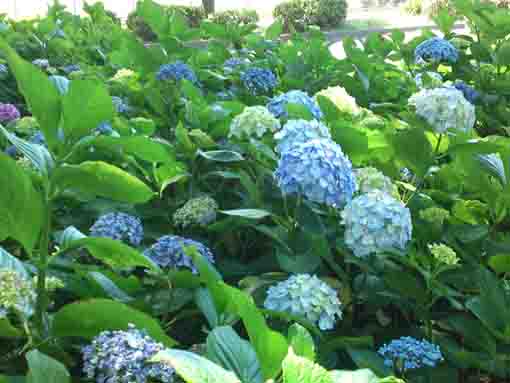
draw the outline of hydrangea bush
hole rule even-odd
[[[434,37],[424,41],[417,46],[414,53],[415,55],[415,61],[418,63],[431,61],[432,62],[437,62],[456,63],[459,58],[459,54],[457,48],[453,44],[446,40],[438,37]]]
[[[333,329],[337,320],[342,318],[342,306],[335,290],[314,275],[304,274],[298,274],[290,277],[286,280],[275,285],[269,288],[267,292],[267,296],[264,302],[264,307],[270,310],[281,311],[303,316],[310,321],[317,324],[321,330],[329,330]]]
[[[198,79],[195,73],[192,68],[185,63],[181,61],[175,61],[177,62],[162,65],[157,72],[156,77],[158,80],[163,81],[171,79],[175,81],[179,81],[183,79],[187,80],[195,84],[198,84]]]

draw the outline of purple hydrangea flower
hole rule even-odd
[[[159,238],[157,242],[145,251],[144,254],[151,259],[162,268],[188,268],[195,274],[199,272],[194,265],[192,259],[185,252],[185,247],[193,247],[209,262],[214,263],[214,258],[212,252],[205,246],[199,242],[178,236],[170,235]]]
[[[90,344],[82,349],[83,363],[83,370],[88,379],[92,379],[97,383],[146,383],[156,381],[172,383],[174,379],[175,370],[166,364],[158,363],[150,363],[150,359],[165,348],[154,340],[143,330],[138,330],[135,326],[130,324],[127,330],[104,331],[94,338]]]
[[[192,69],[188,65],[181,61],[177,61],[169,64],[165,64],[160,67],[156,76],[157,79],[161,81],[172,79],[175,81],[179,81],[185,79],[195,84],[199,83],[196,75]]]
[[[267,94],[274,90],[278,83],[277,78],[271,70],[263,68],[252,67],[243,72],[240,77],[241,81],[250,94],[254,95],[258,95]]]
[[[384,364],[389,367],[394,368],[401,366],[400,369],[404,371],[426,367],[434,367],[440,362],[444,360],[439,346],[433,344],[425,340],[421,340],[421,341],[411,337],[401,337],[400,339],[394,340],[388,344],[381,347],[378,352],[384,359]]]
[[[123,213],[115,212],[117,213],[110,213],[103,215],[94,223],[90,229],[91,236],[109,238],[125,242],[130,245],[137,246],[143,241],[144,233],[142,223],[139,218]]]
[[[0,103],[0,123],[3,122],[9,122],[20,118],[20,113],[16,107],[17,106],[15,106],[11,104],[4,104]]]

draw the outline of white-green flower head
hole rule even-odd
[[[35,286],[31,280],[25,278],[14,270],[2,269],[0,272],[0,310],[4,313],[12,311],[22,314],[29,318],[33,313],[33,308],[36,298]]]
[[[383,192],[370,192],[354,198],[345,208],[342,213],[342,222],[345,226],[345,243],[353,252],[356,257],[364,257],[374,254],[382,253],[393,249],[398,250],[404,250],[411,239],[412,235],[412,224],[410,211],[402,202]]]
[[[295,315],[303,316],[308,320],[317,324],[321,330],[328,330],[333,329],[336,321],[342,318],[342,306],[335,290],[314,275],[304,274],[296,274],[268,289],[264,307],[269,310],[285,312]]]
[[[229,136],[230,138],[234,137],[241,140],[255,138],[261,139],[267,133],[273,133],[280,129],[280,121],[272,115],[266,107],[262,106],[253,106],[251,107],[246,107],[243,112],[234,118],[231,122]]]
[[[316,100],[318,96],[322,96],[327,98],[341,111],[347,113],[354,114],[358,114],[361,110],[354,97],[348,94],[344,87],[336,86],[334,87],[329,87],[318,92],[315,96]]]
[[[430,244],[428,246],[429,250],[435,259],[439,262],[449,266],[454,266],[459,263],[459,259],[456,253],[453,249],[446,245],[442,244]]]
[[[179,209],[173,214],[174,225],[184,228],[192,226],[205,226],[216,220],[217,212],[219,208],[218,205],[214,199],[208,196],[203,196],[194,198],[188,201]]]
[[[381,172],[377,169],[372,167],[367,167],[363,168],[359,168],[354,170],[355,177],[358,191],[359,194],[364,194],[370,192],[377,191],[381,191],[389,194],[397,198],[399,197],[397,187],[392,182],[390,178],[386,176]]]
[[[426,88],[435,88],[443,86],[443,79],[441,75],[436,72],[428,71],[424,73],[418,73],[414,78],[417,87],[421,89]]]
[[[321,139],[319,138],[331,139],[331,136],[328,127],[322,123],[316,120],[309,121],[300,119],[298,120],[290,120],[284,125],[282,129],[275,134],[274,137],[277,142],[276,151],[279,153],[284,153],[296,145],[306,143],[314,139]]]
[[[409,98],[409,105],[415,106],[416,114],[426,120],[436,133],[440,134],[456,130],[465,132],[469,132],[474,126],[476,118],[474,106],[466,100],[462,92],[454,88],[443,88],[424,89]]]
[[[419,214],[420,218],[432,224],[436,224],[442,226],[446,220],[450,219],[450,214],[448,210],[438,207],[432,207],[422,210],[421,210]]]

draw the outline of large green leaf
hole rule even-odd
[[[160,352],[153,357],[151,361],[157,363],[162,363],[167,364],[176,370],[177,374],[187,383],[240,383],[240,380],[231,372],[226,370],[207,359],[190,352],[172,349],[167,349]]]
[[[0,49],[7,60],[10,68],[16,78],[17,84],[27,103],[33,115],[37,120],[50,147],[55,148],[58,144],[57,132],[61,116],[61,103],[60,96],[57,89],[45,74],[38,68],[20,58],[18,54],[0,37]]]
[[[140,266],[155,270],[158,270],[158,266],[148,258],[136,250],[118,241],[109,238],[91,237],[87,237],[70,242],[66,248],[69,250],[83,247],[87,249],[92,256],[100,260],[113,267],[124,268]]]
[[[158,321],[146,314],[122,303],[111,300],[103,299],[93,299],[86,301],[76,302],[65,306],[56,313],[54,317],[53,327],[54,335],[58,337],[80,337],[88,339],[92,339],[101,332],[107,330],[127,330],[129,324],[134,324],[137,328],[146,330],[151,337],[171,348],[176,342],[165,334]]]
[[[315,344],[313,338],[306,328],[296,323],[289,328],[288,335],[290,345],[294,351],[297,355],[308,359],[311,361],[315,361]]]
[[[232,327],[228,326],[216,327],[207,337],[207,357],[224,368],[235,373],[237,377],[239,377],[243,383],[262,383],[263,379],[259,362],[255,351],[249,342],[239,337]]]
[[[144,0],[137,3],[137,13],[150,27],[160,38],[164,38],[170,31],[169,18],[165,9],[160,5],[151,0]]]
[[[25,356],[28,362],[29,370],[27,377],[27,383],[71,383],[71,378],[69,372],[63,364],[56,360],[36,350],[32,350]]]
[[[293,351],[291,347],[282,365],[283,375],[283,383],[333,383],[333,379],[328,371],[319,365],[305,358],[297,356]]]
[[[28,253],[32,253],[41,232],[43,226],[44,216],[44,209],[42,199],[38,192],[34,188],[31,180],[27,173],[13,160],[0,152],[0,185],[2,185],[2,192],[0,196],[0,242],[10,237],[20,242]]]
[[[101,83],[97,81],[87,80],[73,80],[70,85],[69,90],[64,97],[62,101],[64,129],[66,141],[73,142],[84,136],[88,135],[101,123],[105,121],[109,121],[113,120],[114,110],[112,99],[108,92],[107,88]]]
[[[346,349],[356,365],[360,368],[366,368],[370,369],[380,376],[388,376],[392,374],[392,371],[389,367],[385,366],[384,361],[378,354],[370,350],[351,348]]]
[[[8,318],[0,318],[0,339],[3,338],[14,338],[23,336],[23,332],[18,329],[11,324]]]
[[[433,162],[432,146],[427,138],[423,129],[419,128],[415,128],[411,129],[405,129],[394,132],[390,139],[395,150],[397,157],[402,163],[406,167],[410,169],[419,176],[421,177],[425,175],[429,167]]]
[[[116,201],[130,203],[134,204],[147,202],[154,196],[154,192],[144,183],[137,178],[117,167],[104,162],[98,161],[96,162],[88,161],[78,165],[69,165],[58,168],[53,175],[53,182],[60,190],[71,189],[93,196],[108,198]]]

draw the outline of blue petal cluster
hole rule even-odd
[[[162,268],[189,268],[195,275],[198,271],[193,263],[192,259],[185,252],[185,247],[193,247],[207,260],[212,263],[214,263],[214,258],[212,252],[205,246],[199,242],[178,236],[170,235],[159,238],[157,242],[145,251],[143,254],[151,259]]]
[[[192,69],[188,65],[181,61],[175,61],[177,62],[162,65],[159,69],[156,76],[158,80],[162,81],[172,79],[175,81],[179,81],[185,79],[195,84],[199,83],[196,75]]]
[[[256,96],[270,93],[277,87],[278,81],[276,77],[272,71],[264,68],[253,67],[248,69],[242,73],[240,78],[242,83],[249,93]]]
[[[62,69],[66,74],[70,74],[74,72],[77,72],[81,70],[81,68],[79,64],[71,64],[63,67]]]
[[[38,131],[32,135],[29,139],[29,142],[33,144],[36,144],[47,147],[47,145],[46,140],[42,131]]]
[[[128,330],[106,331],[102,332],[92,340],[91,344],[82,349],[83,363],[83,370],[88,379],[92,379],[97,383],[147,383],[155,381],[168,382],[173,382],[175,373],[174,369],[166,364],[149,362],[151,358],[164,349],[163,345],[155,341],[143,330],[139,330],[130,324]]]
[[[226,60],[223,65],[223,68],[225,72],[232,72],[248,64],[250,64],[250,60],[245,58],[241,58],[233,57]]]
[[[138,218],[125,213],[116,212],[114,213],[109,213],[101,216],[90,228],[90,235],[94,237],[103,237],[125,242],[130,245],[137,246],[142,242],[144,236],[144,232],[141,220]]]
[[[290,149],[296,145],[305,143],[315,139],[325,138],[326,139],[331,139],[331,136],[328,127],[322,123],[316,120],[309,121],[303,120],[289,120],[279,132],[275,133],[274,137],[277,142],[276,151],[279,153],[283,153]]]
[[[462,92],[467,101],[468,101],[472,104],[475,104],[480,97],[481,96],[480,92],[479,92],[475,89],[462,81],[456,81],[453,86],[458,90]]]
[[[312,201],[335,207],[341,207],[351,200],[356,188],[356,184],[350,160],[344,154],[340,146],[331,140],[325,139],[316,139],[306,143],[294,146],[282,154],[274,175],[280,188],[284,194],[299,194]]]
[[[396,368],[398,365],[404,371],[426,367],[435,367],[439,362],[443,361],[443,357],[439,347],[425,340],[421,340],[421,341],[411,337],[404,337],[392,341],[388,344],[381,347],[378,352],[384,359],[385,365],[392,368]]]
[[[404,204],[385,192],[376,191],[361,195],[353,199],[345,208],[342,213],[343,224],[345,225],[345,243],[353,252],[355,256],[362,257],[383,252],[394,249],[404,250],[411,238],[412,234],[412,223],[410,211]]]
[[[286,118],[288,115],[286,108],[288,104],[299,104],[304,106],[308,109],[315,119],[319,120],[323,118],[323,114],[317,102],[306,93],[300,90],[292,90],[288,92],[273,98],[267,105],[267,107],[273,115],[278,118]]]
[[[116,111],[120,114],[128,113],[131,109],[130,105],[126,102],[120,97],[116,96],[112,96],[112,101]]]
[[[415,55],[415,61],[418,63],[429,62],[427,61],[436,62],[440,62],[457,63],[459,55],[456,47],[448,41],[444,39],[438,37],[434,37],[427,40],[419,44],[416,48],[414,53]]]

